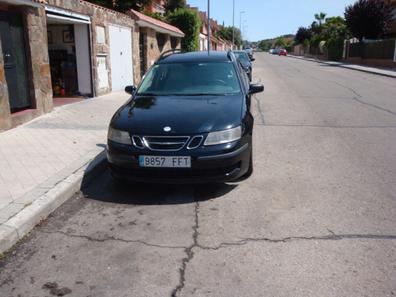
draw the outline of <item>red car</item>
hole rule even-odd
[[[287,56],[287,51],[285,49],[281,49],[279,52],[279,56]]]

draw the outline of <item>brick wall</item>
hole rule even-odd
[[[344,60],[345,61],[349,63],[364,65],[370,66],[385,67],[392,68],[396,68],[396,62],[390,59],[370,59],[352,58],[350,57]]]

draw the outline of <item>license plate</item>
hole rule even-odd
[[[191,157],[187,156],[139,156],[139,166],[142,167],[147,167],[168,168],[190,168],[191,166]]]

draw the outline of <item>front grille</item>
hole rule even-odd
[[[144,136],[143,138],[143,142],[148,149],[155,151],[178,151],[184,148],[190,138],[189,136]]]

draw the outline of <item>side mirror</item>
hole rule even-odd
[[[264,85],[260,84],[250,84],[249,94],[254,94],[259,93],[264,91]]]
[[[125,92],[131,95],[135,92],[137,88],[135,86],[129,85],[131,86],[126,86],[125,88]]]
[[[252,61],[252,62],[256,60],[256,59],[252,57],[252,58],[249,59]]]

